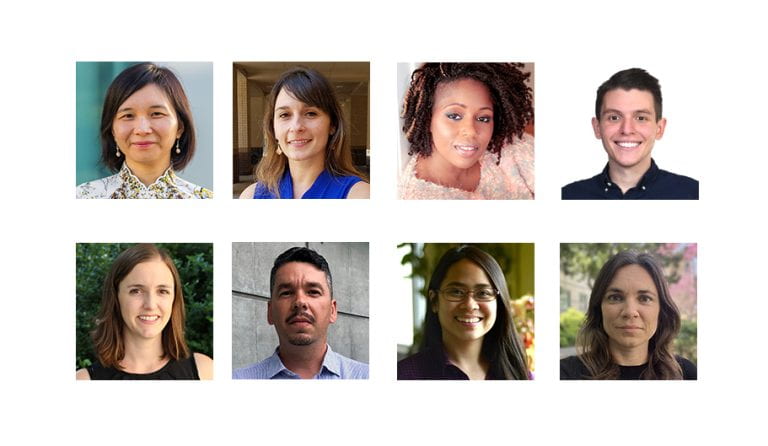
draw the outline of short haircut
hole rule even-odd
[[[620,89],[627,91],[634,89],[651,93],[654,100],[655,118],[657,122],[662,118],[662,99],[661,88],[658,79],[651,75],[643,69],[639,68],[630,68],[616,73],[601,85],[597,90],[595,107],[595,117],[600,120],[603,101],[605,94],[610,91]]]
[[[120,369],[119,363],[125,356],[125,346],[123,340],[124,321],[122,316],[118,299],[119,285],[128,274],[133,270],[136,265],[156,259],[162,260],[169,269],[173,277],[174,285],[174,297],[170,319],[162,332],[162,344],[164,356],[174,360],[183,359],[189,357],[190,351],[186,343],[184,334],[185,322],[185,313],[183,293],[181,279],[172,259],[167,252],[151,244],[138,244],[121,252],[113,262],[105,280],[102,292],[101,306],[96,321],[96,327],[93,333],[95,351],[101,364],[105,367]]]
[[[325,258],[314,250],[304,247],[293,247],[279,255],[276,259],[270,273],[270,295],[273,291],[275,286],[275,280],[278,269],[287,263],[296,262],[307,263],[324,272],[327,280],[328,287],[330,292],[331,298],[333,297],[332,282],[332,277],[329,266]]]
[[[146,62],[131,66],[122,71],[112,82],[107,90],[102,110],[100,135],[101,143],[101,163],[113,172],[118,172],[123,162],[123,158],[116,155],[116,145],[112,130],[115,117],[120,106],[134,93],[148,85],[153,84],[158,86],[166,95],[173,106],[183,131],[179,141],[179,148],[181,153],[177,154],[175,149],[171,149],[171,162],[174,170],[180,171],[186,167],[194,155],[196,144],[196,139],[192,113],[190,105],[181,83],[177,77],[170,69]]]
[[[433,111],[435,92],[440,84],[467,79],[478,81],[487,87],[493,103],[493,117],[494,129],[487,150],[497,156],[497,163],[500,159],[502,146],[512,143],[514,137],[522,138],[526,123],[533,121],[534,113],[531,88],[525,83],[531,73],[523,73],[520,69],[524,65],[519,63],[426,63],[412,74],[409,88],[405,95],[402,112],[403,124],[403,131],[410,145],[409,155],[419,154],[425,157],[432,155],[433,140],[430,129]]]

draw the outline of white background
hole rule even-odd
[[[750,2],[501,2],[443,1],[424,5],[420,2],[200,2],[25,2],[6,3],[0,22],[3,67],[0,71],[0,175],[3,192],[3,298],[0,444],[150,443],[361,444],[372,443],[633,444],[694,442],[748,444],[763,443],[765,384],[765,200],[762,191],[766,158],[766,15]],[[371,62],[371,134],[372,200],[351,202],[263,202],[231,200],[231,63],[235,60],[346,60]],[[74,382],[75,243],[116,241],[215,242],[215,380],[211,382]],[[402,242],[534,242],[536,246],[536,303],[537,379],[533,382],[396,382],[394,322],[406,316],[398,312],[389,291],[400,270],[395,244]],[[422,60],[533,61],[536,69],[536,200],[528,202],[402,202],[395,199],[399,104],[396,99],[396,63]],[[559,242],[698,242],[699,382],[559,382],[558,377]],[[371,380],[360,382],[231,381],[231,241],[370,241]],[[214,201],[75,201],[75,64],[76,60],[165,60],[214,62]],[[644,67],[661,80],[668,126],[653,152],[661,168],[697,178],[701,183],[699,202],[559,202],[560,186],[598,173],[606,159],[590,127],[596,87],[616,71],[632,66]]]

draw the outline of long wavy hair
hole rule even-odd
[[[497,297],[497,315],[494,327],[483,337],[482,354],[490,364],[489,375],[490,379],[525,380],[530,379],[526,356],[513,322],[509,293],[503,271],[497,262],[492,256],[476,247],[470,246],[462,246],[448,250],[439,260],[428,285],[430,299],[435,298],[450,267],[454,264],[465,259],[474,263],[484,270],[494,288],[501,294]],[[438,316],[430,303],[427,307],[424,325],[424,333],[420,349],[443,348],[442,330]]]
[[[173,261],[168,253],[152,244],[138,244],[120,253],[114,261],[104,283],[102,294],[101,307],[96,320],[96,327],[93,333],[95,351],[101,364],[105,367],[121,368],[119,362],[125,357],[125,348],[123,336],[125,325],[120,309],[118,298],[119,285],[136,265],[159,258],[169,269],[173,277],[174,285],[174,297],[170,319],[162,332],[162,344],[164,356],[174,360],[183,359],[189,357],[190,351],[186,343],[184,334],[185,320],[185,311],[181,280]]]
[[[288,160],[286,156],[277,153],[277,140],[274,130],[274,118],[276,98],[283,89],[296,99],[310,106],[317,107],[329,116],[333,133],[329,138],[325,153],[325,169],[334,176],[358,176],[367,182],[367,177],[356,169],[352,160],[350,137],[341,107],[332,86],[326,78],[316,70],[302,67],[296,67],[283,73],[274,85],[268,97],[263,123],[264,145],[263,157],[257,166],[255,174],[256,180],[279,198],[278,184],[288,166]]]
[[[648,345],[648,365],[641,375],[641,379],[682,379],[682,370],[672,351],[672,344],[680,329],[680,313],[670,294],[668,285],[658,261],[651,254],[632,251],[622,251],[610,258],[602,267],[593,286],[585,320],[577,336],[576,344],[579,357],[589,371],[592,379],[618,379],[620,374],[619,366],[614,362],[609,347],[609,338],[603,326],[602,303],[608,288],[619,270],[630,265],[638,265],[649,273],[657,289],[660,305],[657,328]]]

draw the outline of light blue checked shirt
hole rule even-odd
[[[368,379],[369,373],[369,368],[367,364],[350,359],[332,351],[329,345],[327,349],[320,371],[312,379]],[[300,376],[286,368],[279,357],[276,349],[274,353],[269,357],[260,362],[256,363],[244,368],[237,369],[233,371],[233,379],[300,379]]]

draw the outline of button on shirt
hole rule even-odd
[[[651,166],[635,187],[631,188],[624,193],[610,178],[607,164],[601,173],[589,179],[578,181],[567,185],[562,188],[562,200],[631,199],[689,200],[698,200],[698,180],[659,169],[655,162],[651,159]]]
[[[313,379],[368,379],[369,372],[369,368],[367,364],[350,359],[332,351],[332,349],[328,346],[322,365],[318,374],[313,377]],[[300,379],[300,376],[285,367],[278,354],[278,348],[271,356],[260,362],[241,369],[237,369],[233,371],[233,379]]]

